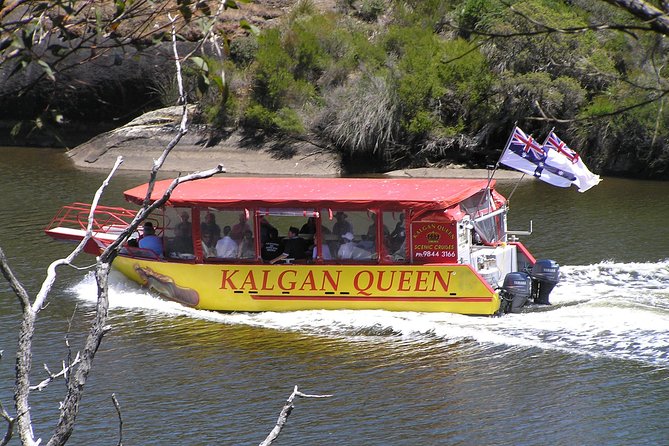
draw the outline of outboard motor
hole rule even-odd
[[[532,292],[532,280],[529,274],[522,272],[511,272],[505,276],[502,288],[499,293],[502,300],[500,308],[500,313],[519,313],[521,309],[526,303]]]
[[[550,305],[549,298],[550,293],[559,281],[559,266],[555,261],[547,259],[543,259],[541,260],[537,260],[530,270],[530,274],[532,278],[532,294],[535,304]]]

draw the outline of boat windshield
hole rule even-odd
[[[489,189],[477,194],[462,202],[461,206],[464,212],[470,216],[474,226],[475,233],[484,244],[493,244],[503,240],[505,232],[504,227],[506,212],[506,207],[498,208]]]

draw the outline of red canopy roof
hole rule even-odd
[[[213,177],[180,184],[174,191],[166,205],[177,207],[224,207],[233,208],[256,207],[312,208],[329,207],[351,209],[364,209],[377,207],[392,209],[445,209],[477,193],[486,187],[487,180],[457,179],[418,179],[326,178],[290,177],[263,178],[257,177]],[[145,184],[124,192],[126,200],[140,205],[143,201],[147,188]],[[151,199],[154,201],[162,197],[172,180],[163,180],[156,182]]]

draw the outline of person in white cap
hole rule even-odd
[[[371,259],[371,253],[355,245],[353,241],[355,237],[350,231],[342,235],[343,242],[340,246],[338,250],[338,259]]]

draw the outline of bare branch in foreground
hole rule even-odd
[[[119,420],[119,440],[117,446],[122,446],[123,430],[123,420],[119,402],[118,401],[115,394],[113,392],[111,396],[115,408],[117,412]]]
[[[0,446],[4,446],[8,444],[12,437],[14,428],[15,418],[12,418],[5,409],[0,401],[0,415],[7,423],[7,430],[4,436],[0,442]]]
[[[63,445],[68,440],[73,431],[80,404],[87,378],[92,368],[93,361],[104,336],[111,328],[106,324],[109,306],[108,281],[112,263],[122,246],[145,218],[154,210],[162,206],[170,197],[172,192],[180,183],[208,177],[225,171],[220,163],[216,168],[176,178],[164,193],[162,197],[151,203],[151,198],[157,175],[166,158],[187,131],[187,106],[183,89],[183,83],[180,79],[180,96],[184,98],[181,124],[176,136],[170,142],[159,159],[155,161],[150,176],[145,199],[141,207],[130,224],[98,257],[95,275],[97,286],[97,303],[95,317],[87,338],[81,361],[72,378],[68,382],[66,395],[62,402],[60,418],[53,434],[49,440],[47,446]],[[182,78],[176,44],[176,32],[173,25],[172,33],[173,37],[175,61],[177,65],[177,77]],[[91,213],[95,212],[92,206]]]
[[[294,407],[293,403],[294,397],[311,398],[327,398],[333,395],[315,395],[305,394],[298,391],[298,386],[296,385],[291,395],[290,395],[281,411],[275,426],[266,438],[259,446],[268,446],[272,444],[274,440],[278,437]]]
[[[187,131],[188,116],[178,54],[176,50],[176,33],[173,25],[173,42],[183,108],[182,120],[177,134],[154,163],[148,184],[146,200],[130,224],[100,255],[96,260],[95,274],[97,286],[97,302],[95,314],[83,350],[72,360],[72,354],[67,338],[68,357],[59,373],[52,374],[46,366],[48,378],[36,386],[29,386],[32,366],[32,343],[38,314],[45,305],[57,275],[57,267],[63,265],[75,267],[72,263],[92,237],[95,212],[103,192],[123,161],[122,157],[118,158],[111,171],[96,193],[89,213],[85,236],[69,256],[51,263],[47,270],[47,275],[32,303],[29,295],[9,266],[4,252],[0,248],[0,269],[18,298],[22,311],[22,323],[20,328],[16,364],[16,377],[14,391],[16,415],[13,419],[0,405],[0,415],[8,423],[8,430],[0,446],[7,444],[12,435],[16,423],[22,446],[40,446],[41,439],[36,438],[33,430],[29,400],[31,390],[41,390],[56,378],[63,377],[66,382],[67,391],[60,404],[60,418],[46,446],[64,445],[71,436],[88,376],[92,368],[94,359],[104,336],[111,328],[107,323],[109,306],[108,281],[112,262],[122,246],[141,223],[152,211],[161,206],[169,199],[173,191],[180,183],[208,177],[225,171],[222,165],[209,170],[178,177],[173,181],[162,197],[151,203],[151,197],[157,174],[171,150],[176,146]],[[121,425],[120,407],[114,398]]]
[[[48,269],[47,277],[43,283],[41,288],[32,306],[35,313],[39,312],[56,278],[56,267],[63,265],[71,265],[72,261],[83,251],[86,244],[92,236],[92,232],[95,210],[104,191],[108,185],[110,180],[123,162],[123,158],[119,156],[116,161],[110,172],[96,192],[94,199],[91,205],[91,209],[88,216],[86,232],[85,236],[73,251],[64,259],[60,259],[52,262]]]
[[[48,386],[51,382],[60,377],[65,377],[71,372],[72,368],[81,362],[80,353],[77,354],[75,358],[68,366],[65,362],[63,362],[61,371],[57,373],[51,373],[47,365],[45,363],[44,368],[47,373],[48,377],[35,386],[31,386],[28,388],[32,391],[33,390],[41,391]]]

